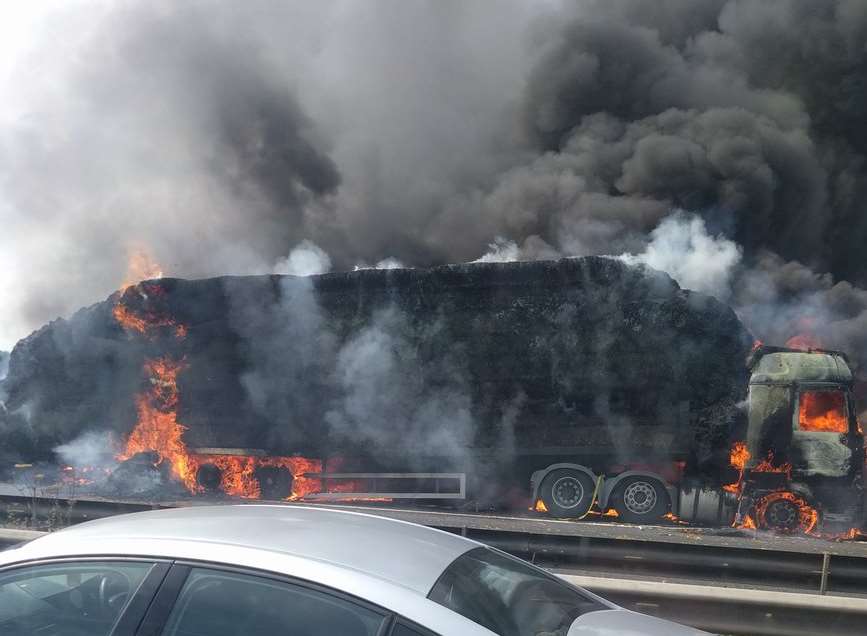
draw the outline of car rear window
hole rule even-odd
[[[430,599],[454,611],[501,636],[536,636],[541,633],[565,634],[571,624],[578,616],[592,611],[610,609],[585,593],[554,576],[517,559],[486,547],[479,547],[460,556],[446,568],[428,595]]]

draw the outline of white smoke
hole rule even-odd
[[[431,456],[444,456],[454,459],[465,457],[474,429],[471,400],[465,389],[466,377],[463,367],[446,352],[439,352],[433,360],[421,360],[416,342],[431,339],[440,327],[436,325],[428,326],[426,335],[419,335],[403,314],[393,307],[375,314],[371,323],[343,344],[336,358],[335,382],[343,396],[326,415],[332,434],[351,440],[359,440],[372,444],[377,449],[399,449],[408,442],[416,445],[423,439],[423,446]]]
[[[331,260],[328,254],[313,242],[305,239],[291,250],[287,258],[278,262],[274,269],[275,274],[286,274],[298,276],[307,276],[326,273],[331,270]]]
[[[496,237],[494,242],[490,243],[488,252],[473,262],[478,263],[507,262],[513,262],[519,260],[521,253],[519,248],[516,242],[500,237]]]
[[[731,294],[731,280],[742,256],[741,248],[737,244],[721,235],[717,236],[710,235],[703,220],[699,217],[682,211],[677,211],[663,220],[651,233],[649,242],[644,252],[637,254],[622,254],[617,258],[631,265],[642,264],[669,274],[684,288],[710,294],[725,301]]]
[[[112,444],[107,432],[87,431],[68,443],[55,447],[54,451],[64,465],[87,467],[100,466],[113,463]]]
[[[368,269],[399,269],[406,268],[406,265],[398,259],[393,257],[387,257],[377,262],[375,265],[371,266],[364,262],[358,263],[353,267],[353,271],[356,271]]]
[[[405,268],[405,265],[401,261],[396,258],[392,257],[388,257],[381,260],[375,265],[375,269],[398,269]]]

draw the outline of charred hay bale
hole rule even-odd
[[[602,458],[663,457],[686,453],[697,464],[720,457],[733,423],[732,406],[744,398],[748,376],[743,364],[752,340],[731,309],[711,297],[681,289],[668,275],[607,258],[591,257],[547,262],[451,265],[430,269],[363,270],[302,278],[287,276],[228,277],[200,280],[164,279],[150,284],[152,294],[136,287],[40,330],[14,347],[4,388],[7,411],[20,417],[10,429],[23,430],[41,450],[93,429],[114,431],[122,439],[136,423],[135,396],[147,386],[142,363],[155,355],[180,360],[178,416],[187,445],[262,448],[271,453],[368,455],[373,459],[426,454],[431,465],[444,466],[440,458],[451,455],[458,464],[480,448],[507,459],[526,449],[590,449]],[[121,329],[111,311],[120,300],[136,311],[161,312],[185,327],[183,337],[168,329],[147,337]]]

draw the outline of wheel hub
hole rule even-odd
[[[576,478],[571,476],[565,476],[557,479],[552,488],[552,497],[555,503],[562,508],[569,509],[576,507],[584,497],[584,488],[580,481]]]
[[[796,505],[789,501],[785,500],[778,500],[769,504],[765,512],[765,518],[769,526],[776,529],[789,530],[796,528],[799,522],[799,511]]]
[[[625,489],[623,497],[625,508],[632,513],[641,515],[650,512],[655,506],[657,502],[657,495],[656,490],[649,482],[639,481],[628,484]]]

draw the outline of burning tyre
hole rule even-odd
[[[652,478],[640,476],[627,478],[619,485],[612,496],[612,503],[620,518],[630,523],[647,523],[657,521],[670,511],[671,505],[668,493],[663,484]]]
[[[204,492],[212,494],[220,491],[223,476],[223,472],[219,467],[212,463],[205,463],[200,466],[196,472],[196,483],[202,488]]]
[[[254,472],[254,476],[259,484],[261,498],[269,500],[282,500],[292,496],[293,481],[294,481],[292,473],[284,467],[259,466]]]
[[[595,486],[593,481],[587,474],[577,470],[569,469],[559,469],[551,472],[544,480],[538,492],[548,512],[554,516],[570,518],[583,517],[589,510],[592,504]]]
[[[786,491],[772,492],[760,499],[755,507],[755,516],[758,528],[787,534],[796,533],[808,534],[817,527],[819,516],[818,511],[807,503],[805,499],[793,493]]]

